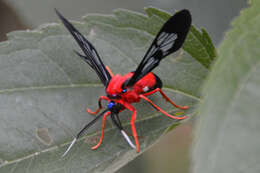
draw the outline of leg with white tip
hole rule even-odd
[[[112,121],[117,128],[118,128],[125,139],[130,146],[134,149],[136,149],[136,147],[132,142],[128,135],[127,134],[124,130],[121,124],[120,120],[118,116],[118,114],[111,113],[111,117]],[[117,118],[117,119],[116,121],[115,114]]]

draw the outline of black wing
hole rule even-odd
[[[189,11],[187,10],[183,10],[178,12],[169,19],[163,26],[152,43],[141,62],[134,73],[134,74],[124,85],[124,86],[129,87],[134,85],[134,84],[148,73],[152,71],[155,67],[157,67],[162,59],[168,55],[178,50],[182,45],[183,44],[189,30],[191,23],[191,16]]]
[[[105,67],[98,54],[96,50],[93,46],[77,29],[66,19],[65,19],[57,9],[56,8],[55,10],[58,16],[77,42],[86,56],[82,55],[77,52],[76,53],[85,61],[86,61],[97,74],[104,85],[107,86],[110,80],[111,80],[111,76]]]

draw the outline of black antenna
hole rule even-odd
[[[97,120],[101,118],[105,113],[109,111],[109,109],[104,110],[102,113],[101,113],[94,118],[96,119],[94,119],[83,127],[73,140],[70,145],[62,156],[63,157],[67,154],[74,144],[79,137],[90,127],[94,124],[95,124]]]

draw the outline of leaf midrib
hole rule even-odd
[[[36,87],[38,86],[30,87],[23,87],[19,88],[5,89],[0,90],[0,94],[10,93],[15,92],[21,92],[25,91],[40,90],[56,89],[67,88],[73,88],[96,87],[103,87],[103,85],[99,83],[89,83],[87,84],[79,84],[61,85],[56,85],[42,86]],[[169,87],[165,86],[167,87],[162,87],[165,89],[173,92],[176,93],[192,98],[198,100],[198,101],[202,99],[196,96],[182,91],[174,88],[173,87]]]

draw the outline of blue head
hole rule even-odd
[[[109,102],[107,106],[109,110],[110,108],[110,110],[116,105],[114,101],[110,101],[112,102]]]

